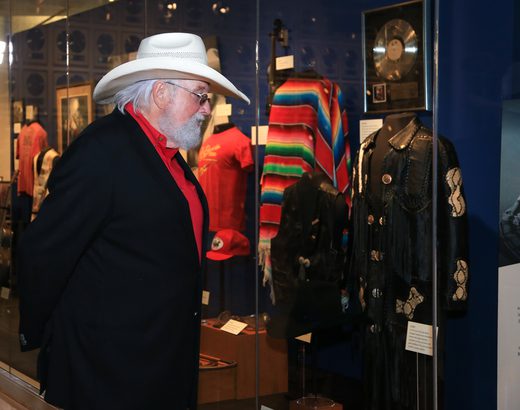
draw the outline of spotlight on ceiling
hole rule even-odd
[[[218,15],[224,15],[229,13],[231,8],[222,1],[217,1],[213,3],[211,7],[213,12]]]

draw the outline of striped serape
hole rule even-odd
[[[288,80],[278,88],[274,96],[270,114],[261,186],[260,229],[259,244],[260,260],[264,267],[264,284],[270,281],[270,239],[277,235],[281,214],[281,206],[284,190],[298,180],[303,173],[318,170],[326,174],[336,188],[350,199],[347,191],[350,185],[350,147],[348,141],[348,125],[343,96],[338,85],[327,79],[295,79]]]

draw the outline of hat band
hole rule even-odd
[[[198,52],[191,52],[185,51],[181,52],[163,51],[158,51],[154,52],[139,52],[137,56],[138,59],[143,58],[166,57],[170,57],[182,59],[193,59],[198,60],[202,63],[206,64],[206,56]]]

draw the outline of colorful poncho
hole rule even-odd
[[[264,283],[270,282],[270,239],[277,235],[281,214],[281,206],[284,189],[298,181],[303,173],[318,170],[326,174],[334,185],[341,193],[346,193],[350,185],[350,147],[348,141],[348,125],[343,95],[338,85],[327,79],[289,79],[278,88],[274,96],[270,114],[263,172],[261,182],[261,197],[259,247],[260,260],[264,265]]]

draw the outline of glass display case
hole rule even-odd
[[[202,284],[198,402],[200,409],[386,409],[419,410],[494,408],[509,410],[519,407],[520,398],[510,386],[520,378],[518,308],[519,213],[516,168],[520,52],[519,1],[508,0],[497,6],[488,2],[417,0],[399,2],[387,0],[310,2],[286,1],[123,0],[80,4],[56,0],[51,3],[1,5],[3,26],[0,32],[0,224],[0,363],[3,370],[16,378],[38,399],[37,351],[20,352],[17,273],[19,243],[45,198],[35,188],[45,155],[51,170],[87,126],[109,114],[115,107],[93,102],[93,88],[110,69],[135,58],[142,38],[165,32],[191,32],[203,37],[209,65],[231,80],[252,102],[211,94],[211,116],[204,122],[200,146],[182,154],[208,197],[210,217]]]

